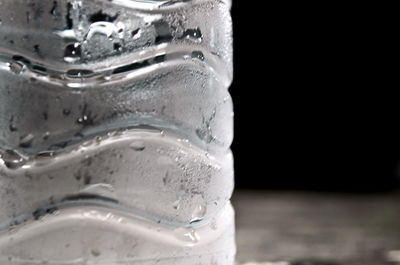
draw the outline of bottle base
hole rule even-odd
[[[219,215],[208,222],[201,221],[195,225],[182,228],[163,225],[126,214],[117,210],[94,206],[84,206],[64,208],[42,216],[37,220],[28,221],[5,231],[0,232],[0,264],[9,265],[32,265],[36,264],[85,265],[99,264],[116,265],[148,265],[152,264],[165,265],[233,265],[235,252],[234,237],[234,214],[232,206],[228,203]]]

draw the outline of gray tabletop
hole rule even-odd
[[[366,265],[400,264],[400,193],[350,195],[348,194],[289,192],[267,192],[239,191],[234,194],[233,203],[236,209],[237,240],[238,250],[237,260],[239,264],[254,265]]]

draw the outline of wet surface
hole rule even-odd
[[[400,264],[400,198],[400,193],[364,194],[360,195],[325,193],[285,192],[261,192],[239,191],[234,194],[233,201],[236,212],[237,240],[238,250],[237,260],[239,265],[369,265]]]

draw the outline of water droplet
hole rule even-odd
[[[41,54],[40,47],[40,46],[36,44],[36,45],[33,46],[34,50],[35,53],[39,55]]]
[[[68,109],[64,109],[63,111],[63,115],[65,116],[69,116],[71,112],[72,111]]]
[[[49,138],[50,134],[51,133],[47,131],[47,133],[46,131],[43,135],[43,140],[47,140]]]
[[[51,151],[45,151],[38,153],[35,158],[35,166],[43,166],[48,164],[52,162],[52,159],[55,153]]]
[[[207,211],[207,207],[204,205],[197,205],[194,210],[192,214],[192,219],[190,221],[191,224],[203,220],[204,216],[205,216]]]
[[[41,151],[43,152],[39,152],[36,156],[36,158],[48,158],[54,156],[54,152],[52,151]]]
[[[19,146],[23,148],[27,148],[31,147],[32,143],[34,139],[34,135],[30,133],[30,134],[25,135],[21,137],[20,136],[20,141]]]
[[[192,242],[197,243],[198,241],[198,236],[195,230],[193,229],[192,229],[186,233],[184,233],[184,236],[190,240]]]
[[[120,13],[117,13],[113,16],[110,15],[106,13],[102,13],[104,12],[101,10],[96,13],[94,13],[90,16],[89,21],[93,23],[96,22],[113,22],[118,18],[119,14]]]
[[[87,172],[86,171],[83,177],[84,179],[84,185],[88,185],[90,184],[92,180],[92,176]]]
[[[108,81],[112,79],[112,76],[109,74],[105,74],[107,75],[103,75],[103,79],[106,81]]]
[[[121,39],[125,38],[124,37],[125,28],[125,24],[121,22],[117,22],[117,24],[116,24],[118,29],[117,34],[118,32],[118,37]]]
[[[32,65],[32,68],[31,66],[32,71],[39,74],[46,75],[47,71],[47,68],[41,65]]]
[[[121,51],[122,49],[121,48],[121,44],[119,43],[114,43],[113,46],[114,46],[114,50],[117,51]]]
[[[53,6],[50,11],[49,13],[54,16],[57,16],[58,15],[57,8],[57,1],[53,1]]]
[[[93,141],[91,140],[90,140],[83,142],[81,145],[81,147],[88,147],[92,145],[93,143]],[[85,159],[87,159],[90,157],[87,155],[86,154]]]
[[[211,130],[202,128],[200,129],[200,128],[195,130],[196,134],[199,138],[200,139],[206,142],[206,143],[210,143],[214,141],[215,139],[215,138],[212,134]]]
[[[101,255],[101,252],[97,250],[91,250],[91,252],[92,256],[97,257]]]
[[[130,145],[131,148],[136,151],[143,151],[145,149],[145,145],[143,141],[135,140],[137,141],[133,141]]]
[[[100,144],[102,140],[102,137],[100,136],[96,136],[95,139],[96,144]]]
[[[32,63],[29,60],[22,56],[18,55],[14,55],[13,54],[12,59],[25,65],[29,65]]]
[[[88,119],[86,115],[84,115],[84,116],[77,119],[77,123],[80,123],[81,124],[85,122],[86,120],[87,122],[87,118]]]
[[[81,55],[81,45],[79,42],[75,42],[75,43],[67,45],[64,52],[64,60],[67,62],[74,62],[80,59]]]
[[[107,38],[111,38],[116,35],[118,35],[118,29],[113,23],[101,21],[102,22],[97,22],[93,23],[89,26],[89,30],[87,34],[86,39],[89,40],[95,35],[103,35],[107,37]]]
[[[53,205],[50,205],[50,206],[39,208],[32,212],[32,217],[33,215],[34,220],[41,220],[47,216],[47,215],[52,214],[60,209],[57,209],[59,208]]]
[[[140,38],[141,34],[141,31],[139,27],[138,29],[136,29],[132,31],[131,30],[131,35],[133,39],[137,39]]]
[[[26,163],[26,159],[21,155],[15,151],[13,150],[6,150],[4,151],[0,151],[0,157],[3,161],[6,167],[10,169],[16,169],[21,167]]]
[[[57,31],[53,32],[60,37],[66,40],[76,40],[77,38],[75,30],[69,29],[65,29],[67,30]]]
[[[173,38],[170,27],[168,23],[164,21],[156,21],[158,22],[154,22],[153,25],[156,31],[156,36],[155,43],[158,44],[168,42],[172,40]]]
[[[175,230],[174,233],[178,239],[188,243],[191,245],[192,245],[199,242],[199,237],[195,229],[191,228],[179,228]]]
[[[191,54],[191,58],[196,59],[200,59],[198,60],[204,61],[205,58],[203,53],[200,51],[193,51]]]
[[[173,204],[173,208],[176,210],[179,210],[180,209],[181,199],[176,200]]]
[[[191,39],[196,41],[201,42],[203,37],[200,29],[198,28],[194,28],[196,29],[189,29],[185,30],[180,38],[181,39]]]
[[[12,72],[16,74],[20,74],[24,69],[25,65],[20,62],[13,62],[9,64],[9,67]]]
[[[14,116],[13,116],[10,118],[9,129],[12,133],[13,132],[17,131],[17,128],[14,124]]]
[[[91,76],[93,73],[93,71],[86,69],[71,69],[66,72],[67,76],[74,78],[79,78]]]

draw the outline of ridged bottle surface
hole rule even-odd
[[[233,187],[233,162],[230,147],[233,130],[232,102],[228,90],[232,77],[232,38],[229,0],[0,0],[0,264],[80,264],[234,265],[234,219],[230,199]]]

